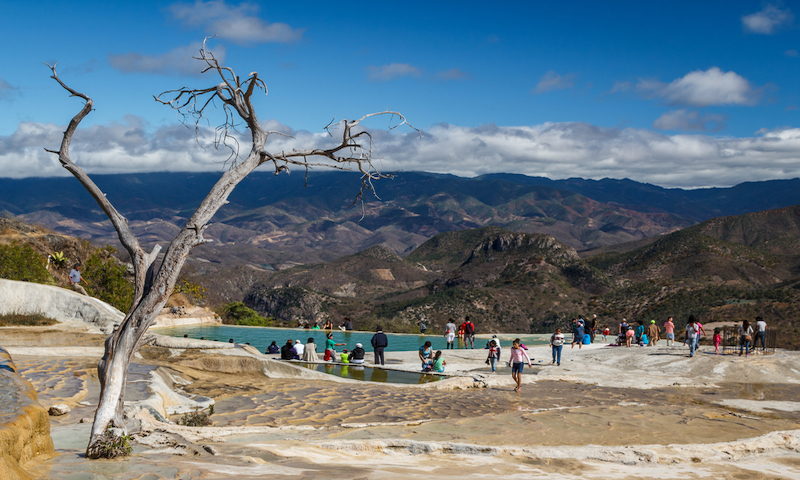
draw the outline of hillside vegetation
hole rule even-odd
[[[793,233],[800,220],[800,208],[791,208],[712,220],[629,247],[621,246],[616,251],[596,252],[581,258],[573,248],[548,235],[519,233],[493,227],[447,232],[432,237],[403,259],[381,245],[326,263],[299,266],[266,274],[263,281],[244,298],[247,306],[288,325],[332,319],[337,324],[344,315],[354,318],[358,329],[369,329],[379,324],[393,331],[417,331],[417,324],[423,320],[435,332],[450,318],[462,319],[467,314],[477,321],[480,333],[497,331],[542,333],[567,324],[573,316],[597,314],[603,323],[614,325],[623,318],[662,321],[673,315],[680,329],[690,314],[698,315],[703,321],[739,321],[761,315],[788,332],[799,331],[800,280],[796,277],[800,263]],[[791,334],[781,337],[784,346],[800,345]]]

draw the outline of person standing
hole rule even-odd
[[[699,344],[701,335],[706,337],[706,333],[702,325],[699,321],[696,321],[696,325],[698,334],[695,338],[695,351],[699,351]]]
[[[667,342],[667,346],[674,346],[674,328],[673,317],[669,317],[667,321],[663,324],[665,331]]]
[[[550,341],[550,345],[552,350],[552,363],[557,364],[557,366],[560,366],[561,354],[565,338],[562,333],[560,328],[557,328],[555,333],[551,337]]]
[[[575,324],[572,343],[571,348],[574,348],[576,341],[579,346],[579,350],[582,348],[584,332],[584,326],[583,322],[579,319]]]
[[[697,342],[696,339],[699,334],[699,327],[696,318],[692,315],[687,323],[686,328],[686,343],[688,343],[690,350],[689,357],[693,357],[697,346]]]
[[[752,345],[752,350],[754,351],[757,349],[757,345],[760,338],[762,350],[762,354],[766,350],[765,343],[765,335],[767,327],[766,323],[760,315],[756,319],[756,332],[754,341]]]
[[[494,339],[490,341],[489,348],[488,346],[489,351],[487,359],[492,369],[492,373],[496,373],[496,366],[500,360],[501,352],[501,348],[498,342]]]
[[[753,329],[750,325],[748,320],[744,320],[742,324],[739,328],[740,342],[740,351],[739,356],[742,356],[743,350],[749,358],[751,342],[752,344],[752,339]]]
[[[69,279],[72,289],[86,296],[89,296],[85,289],[80,285],[81,280],[84,284],[89,285],[82,276],[80,271],[81,265],[76,263],[73,268],[69,273]]]
[[[593,313],[593,316],[589,328],[590,326],[589,332],[591,340],[591,343],[594,343],[597,329],[598,325],[597,315]]]
[[[471,321],[469,316],[465,316],[465,320],[464,325],[465,326],[464,333],[465,348],[469,348],[474,349],[474,344],[475,326]],[[469,345],[469,347],[466,346]]]
[[[371,340],[371,344],[374,350],[375,359],[374,362],[375,365],[384,365],[384,350],[388,345],[388,337],[382,332],[382,327],[378,326],[376,331]]]
[[[656,325],[655,320],[651,320],[650,324],[648,328],[647,334],[649,341],[649,346],[656,346],[659,339],[660,331],[659,327]]]
[[[450,318],[445,326],[445,336],[447,344],[445,349],[454,349],[454,343],[456,335],[456,326],[452,318]]]
[[[508,364],[512,369],[512,378],[516,383],[515,392],[519,393],[521,389],[521,376],[524,366],[523,359],[528,362],[529,367],[532,367],[531,361],[525,351],[521,348],[518,340],[515,340],[512,345],[511,349],[510,358]]]
[[[346,343],[336,343],[333,339],[333,333],[328,333],[326,337],[325,351],[323,360],[328,361],[335,361],[335,346],[341,346],[346,345]]]

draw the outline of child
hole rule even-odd
[[[344,349],[342,353],[340,355],[340,363],[345,364],[349,363],[349,356],[348,349]]]
[[[719,355],[719,346],[721,343],[721,333],[719,328],[714,329],[713,344],[715,348],[715,354]]]
[[[607,337],[610,333],[610,329],[607,326],[603,328],[602,334],[602,338],[603,342],[605,342],[607,341]]]
[[[438,350],[435,355],[433,359],[431,368],[435,371],[440,373],[444,372],[444,366],[446,365],[446,361],[442,357],[442,351]]]

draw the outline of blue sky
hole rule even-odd
[[[75,138],[74,151],[79,164],[94,173],[170,170],[219,170],[224,153],[198,147],[169,109],[154,102],[151,95],[182,86],[211,86],[218,80],[199,73],[200,64],[189,59],[206,35],[217,35],[208,45],[241,76],[257,70],[270,90],[257,106],[261,122],[293,134],[295,139],[277,139],[271,149],[323,143],[320,131],[332,118],[350,118],[389,108],[403,112],[424,136],[410,130],[381,134],[382,122],[373,123],[383,168],[393,170],[425,170],[469,176],[492,172],[513,172],[552,177],[627,178],[670,187],[728,186],[745,181],[800,177],[800,34],[800,4],[783,2],[507,2],[490,7],[484,2],[351,2],[344,4],[325,2],[51,2],[5,4],[0,24],[0,39],[6,44],[0,77],[0,175],[15,177],[65,174],[43,147],[56,148],[61,130],[81,105],[51,80],[45,62],[58,62],[59,75],[68,85],[93,97],[96,108]]]

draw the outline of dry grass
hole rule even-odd
[[[43,326],[54,325],[60,323],[54,319],[45,316],[41,314],[30,314],[11,313],[7,314],[0,314],[0,327],[17,326]]]

